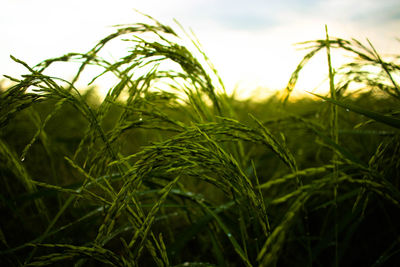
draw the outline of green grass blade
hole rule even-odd
[[[236,252],[240,257],[243,261],[243,263],[247,266],[252,266],[252,265],[247,257],[245,253],[233,235],[229,229],[223,222],[219,216],[206,205],[202,203],[199,203],[204,209],[207,213],[213,216],[220,227],[222,231],[223,231],[230,241],[234,248]]]
[[[309,93],[331,103],[354,112],[365,116],[378,122],[380,122],[395,128],[400,129],[400,119],[398,119],[392,116],[388,116],[362,108],[359,107],[351,104],[345,103],[341,101],[335,100],[331,98],[326,97],[310,92]]]

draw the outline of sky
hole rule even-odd
[[[293,44],[300,42],[325,38],[325,24],[331,37],[354,38],[364,42],[368,38],[381,54],[398,54],[400,33],[400,1],[396,0],[264,0],[188,0],[184,1],[172,0],[167,1],[155,0],[115,0],[111,1],[95,0],[69,0],[65,1],[43,0],[2,0],[0,20],[0,75],[8,75],[16,77],[27,72],[10,58],[10,54],[30,64],[34,65],[45,59],[59,56],[71,52],[86,52],[101,39],[114,31],[111,25],[142,22],[143,18],[134,9],[152,16],[164,24],[175,27],[174,18],[187,29],[192,29],[200,41],[205,52],[211,60],[222,78],[229,94],[235,88],[241,97],[266,96],[275,90],[282,89],[286,86],[291,74],[305,53]],[[326,55],[320,55],[305,69],[296,88],[297,92],[312,91],[321,84],[327,74]],[[338,55],[332,59],[337,68],[345,59]],[[115,51],[115,57],[119,56],[119,51]],[[60,69],[57,71],[66,72],[71,71]]]

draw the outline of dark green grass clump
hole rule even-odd
[[[151,23],[119,26],[117,31],[99,42],[93,49],[84,54],[72,53],[44,61],[33,67],[14,57],[16,62],[25,66],[28,74],[19,79],[9,77],[16,84],[0,93],[0,210],[0,263],[5,266],[309,266],[393,266],[400,261],[399,209],[400,193],[399,88],[396,82],[400,67],[396,60],[385,62],[370,44],[368,48],[359,42],[329,38],[308,42],[310,51],[292,75],[283,100],[275,96],[261,103],[239,101],[225,93],[222,81],[194,38],[192,42],[193,51],[187,48],[173,29],[151,18]],[[294,102],[288,101],[301,69],[312,56],[321,51],[327,52],[330,89],[329,96],[318,96],[318,100],[305,99]],[[112,74],[119,80],[102,101],[96,100],[94,89],[82,93],[74,86],[85,69],[93,64],[104,69],[100,75]],[[129,42],[131,47],[126,55],[114,63],[100,57],[103,46],[118,40]],[[62,62],[80,62],[76,77],[68,81],[44,74],[49,67]],[[355,61],[335,71],[330,64],[331,49],[342,49],[355,56]],[[356,93],[348,90],[354,82],[362,89]],[[172,62],[176,68],[172,70],[163,67]]]

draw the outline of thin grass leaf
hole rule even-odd
[[[17,156],[14,151],[10,148],[8,146],[1,138],[0,141],[0,157],[1,161],[0,166],[6,170],[8,169],[14,174],[16,179],[20,181],[20,182],[28,193],[33,193],[37,191],[36,186],[25,167],[22,163],[23,160],[19,160]],[[46,207],[42,199],[34,199],[34,203],[38,212],[42,213],[46,219],[49,219],[49,215]]]
[[[364,109],[351,104],[346,103],[342,101],[335,100],[331,98],[329,98],[313,93],[309,92],[309,93],[322,99],[326,101],[352,111],[359,114],[363,115],[375,121],[380,122],[398,129],[400,128],[400,119],[391,116],[387,116],[379,113]]]
[[[222,221],[218,215],[210,209],[204,204],[203,203],[199,203],[204,209],[207,213],[213,216],[218,224],[221,228],[232,244],[236,252],[240,257],[243,261],[243,263],[247,266],[252,266],[248,258],[247,258],[245,253],[231,232],[228,228]]]

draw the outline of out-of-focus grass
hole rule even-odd
[[[384,61],[369,43],[367,47],[355,40],[350,41],[328,37],[305,43],[310,50],[291,77],[283,100],[273,96],[262,103],[239,101],[225,93],[223,83],[197,41],[193,41],[195,52],[183,46],[180,38],[173,29],[151,18],[151,22],[117,27],[115,33],[103,39],[91,50],[83,54],[73,53],[44,61],[33,67],[16,58],[16,62],[25,66],[28,73],[20,79],[11,78],[16,84],[0,93],[0,182],[1,190],[0,257],[2,265],[116,266],[390,266],[399,261],[399,163],[399,90],[396,81],[399,70],[398,61]],[[302,99],[295,102],[288,101],[302,68],[312,56],[323,50],[327,51],[330,92],[329,96],[318,96],[320,100]],[[118,78],[118,82],[101,102],[95,102],[92,89],[83,93],[75,88],[75,84],[88,65],[97,65]],[[72,61],[81,63],[75,77],[69,81],[44,75],[44,71],[52,65]],[[110,41],[128,41],[132,47],[125,56],[114,62],[108,62],[98,55]],[[331,49],[344,49],[355,57],[354,62],[334,71],[330,65]],[[366,86],[357,94],[347,90],[352,83]],[[163,63],[176,62],[174,70],[164,70]],[[167,84],[171,90],[156,89],[159,84]],[[381,71],[368,72],[368,65]]]

